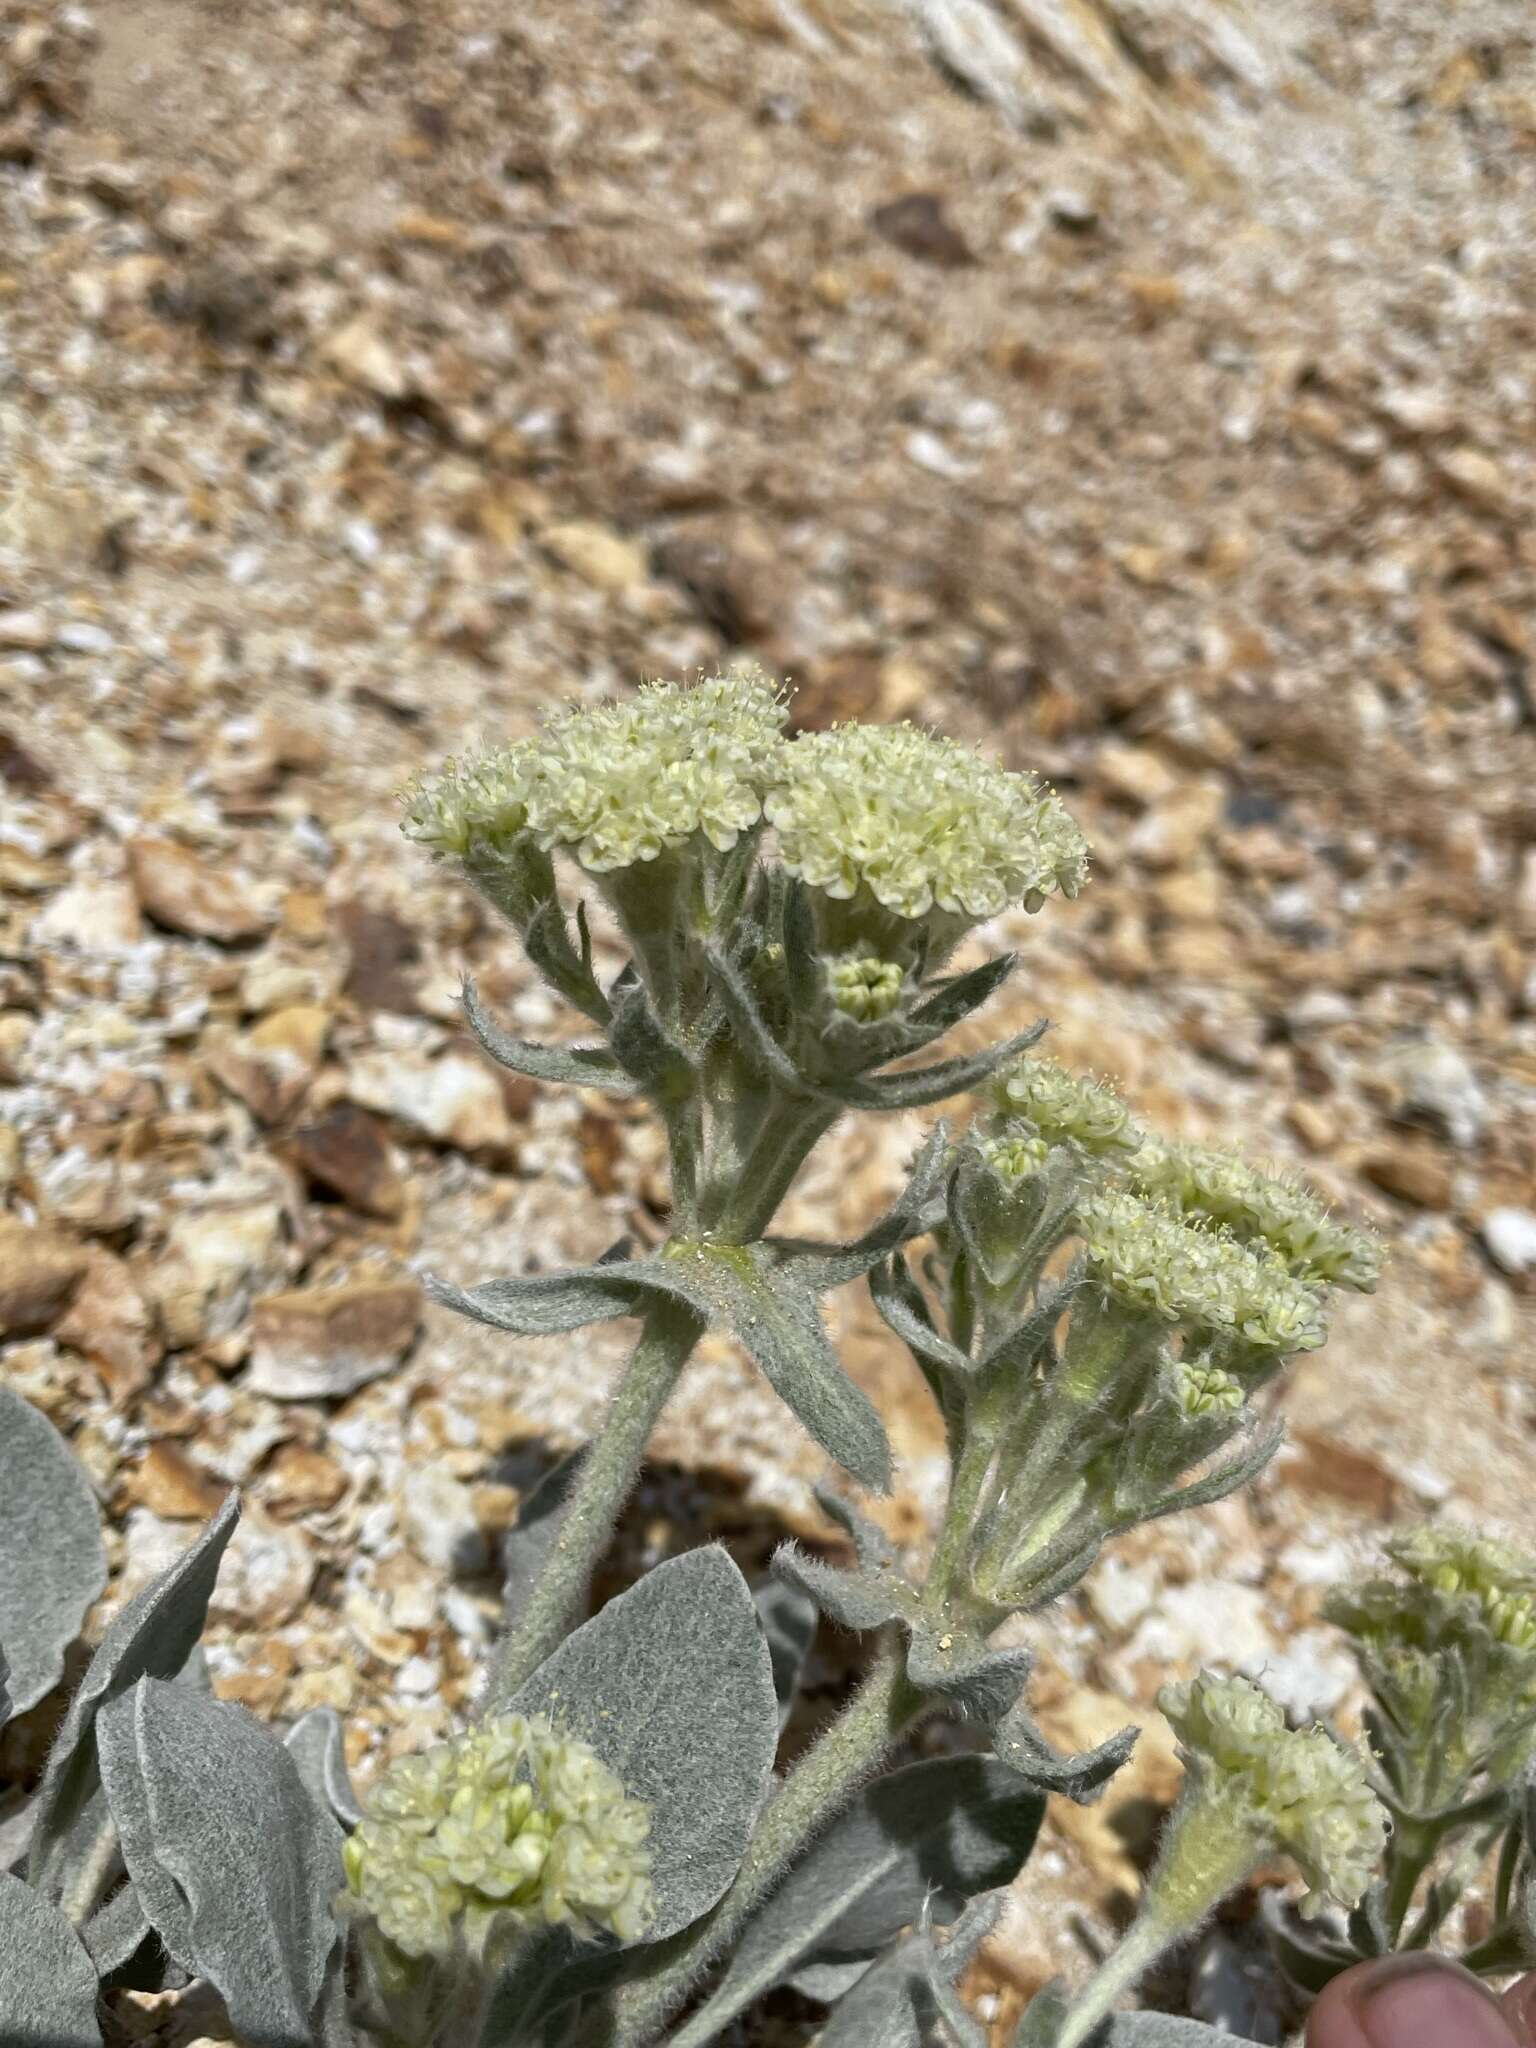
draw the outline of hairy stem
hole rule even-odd
[[[651,1974],[624,1988],[617,1996],[612,2048],[639,2048],[658,2039],[666,2023],[709,1964],[731,1947],[750,1916],[777,1886],[817,1834],[834,1818],[902,1736],[927,1711],[927,1703],[905,1680],[902,1647],[893,1639],[883,1648],[858,1695],[781,1784],[765,1810],[735,1882],[707,1917],[670,1943],[660,1944]]]
[[[1056,2039],[1055,2048],[1075,2048],[1086,2040],[1122,1993],[1132,1988],[1177,1933],[1152,1916],[1142,1918],[1089,1981],[1068,2014]]]
[[[110,1812],[104,1816],[86,1854],[82,1859],[60,1901],[60,1907],[66,1918],[77,1927],[82,1927],[99,1901],[111,1874],[119,1852],[119,1834]]]
[[[701,1320],[684,1305],[663,1300],[648,1310],[639,1339],[612,1399],[606,1419],[581,1466],[558,1536],[524,1610],[494,1651],[483,1711],[498,1712],[576,1624],[594,1571],[611,1538],[614,1526],[638,1474],[650,1433],[701,1333]]]
[[[762,1236],[810,1151],[836,1120],[836,1110],[821,1104],[785,1101],[778,1105],[779,1114],[769,1119],[763,1135],[745,1163],[738,1186],[726,1208],[721,1227],[734,1242],[751,1243]]]

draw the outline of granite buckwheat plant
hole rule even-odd
[[[539,1082],[640,1096],[661,1120],[671,1153],[671,1231],[651,1253],[621,1244],[589,1268],[433,1284],[441,1304],[518,1337],[559,1339],[604,1319],[633,1318],[638,1334],[599,1434],[529,1497],[503,1551],[507,1617],[469,1725],[352,1791],[338,1716],[320,1708],[280,1733],[210,1694],[196,1643],[239,1508],[233,1496],[178,1562],[113,1614],[66,1706],[40,1785],[0,1826],[0,2040],[68,2048],[114,2040],[114,1994],[207,1981],[250,2048],[696,2048],[734,2038],[764,1992],[787,1983],[823,2007],[822,2048],[979,2048],[987,2037],[956,1988],[1034,1842],[1047,1797],[1091,1801],[1129,1756],[1134,1729],[1081,1756],[1057,1754],[1032,1720],[1018,1622],[1069,1590],[1122,1531],[1221,1499],[1264,1469],[1281,1435],[1261,1395],[1293,1356],[1324,1344],[1333,1290],[1375,1286],[1377,1249],[1295,1183],[1143,1131],[1115,1091],[1038,1053],[1043,1025],[977,1051],[932,1050],[1002,986],[1012,955],[953,970],[955,950],[985,920],[1080,891],[1088,848],[1049,789],[917,728],[849,726],[788,739],[782,695],[761,675],[738,673],[563,712],[538,735],[452,764],[409,795],[405,832],[489,898],[589,1039],[538,1046],[509,1035],[466,984],[465,1016],[489,1058]],[[1298,2023],[1308,1998],[1351,1962],[1439,1937],[1470,1884],[1484,1884],[1483,1932],[1463,1960],[1492,1976],[1536,1963],[1536,1559],[1436,1524],[1392,1540],[1383,1574],[1333,1598],[1371,1698],[1364,1743],[1299,1727],[1248,1677],[1174,1673],[1160,1696],[1187,1771],[1135,1924],[1094,1974],[1040,1992],[1021,2019],[1016,2048],[1213,2048],[1232,2034],[1123,2003],[1159,1956],[1191,1938],[1231,1892],[1287,1860],[1305,1892],[1263,1891],[1276,1991]],[[706,1330],[732,1335],[846,1480],[821,1495],[853,1558],[841,1569],[787,1544],[755,1593],[716,1545],[667,1561],[589,1617],[590,1588],[662,1410]],[[90,1482],[42,1414],[0,1389],[0,1721],[44,1701],[108,1575]],[[886,1488],[891,1458],[879,1414],[839,1364],[820,1309],[828,1290],[858,1279],[926,1379],[949,1436],[949,1502],[927,1560],[901,1559],[843,1487]],[[844,1117],[914,1110],[969,1095],[974,1110],[957,1132],[935,1123],[889,1213],[848,1244],[775,1235],[774,1217],[806,1159]],[[863,1687],[790,1770],[774,1775],[779,1739],[819,1619],[872,1638]],[[625,965],[600,974],[587,901],[622,935]],[[905,1738],[940,1717],[955,1729],[926,1761],[903,1761]]]

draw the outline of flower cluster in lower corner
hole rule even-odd
[[[1194,1225],[1158,1205],[1118,1188],[1092,1195],[1081,1204],[1077,1224],[1091,1270],[1107,1290],[1130,1306],[1166,1320],[1227,1334],[1256,1349],[1281,1354],[1317,1349],[1326,1339],[1326,1327],[1319,1297],[1291,1274],[1281,1259],[1267,1248],[1245,1244],[1227,1233]]]
[[[1234,1822],[1243,1819],[1295,1859],[1310,1886],[1301,1911],[1314,1915],[1329,1898],[1348,1908],[1359,1899],[1375,1874],[1389,1831],[1388,1815],[1367,1781],[1364,1762],[1320,1727],[1291,1731],[1278,1704],[1248,1680],[1202,1673],[1189,1683],[1162,1688],[1157,1703],[1180,1739],[1182,1756],[1200,1791],[1212,1790],[1234,1805]]]
[[[565,1926],[584,1938],[606,1931],[626,1942],[641,1938],[654,1917],[649,1848],[650,1807],[631,1796],[589,1747],[542,1718],[507,1715],[488,1720],[468,1734],[395,1762],[377,1782],[343,1854],[349,1891],[397,1950],[414,1958],[478,1951],[492,1922],[501,1921]]]

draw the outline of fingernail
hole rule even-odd
[[[1504,1994],[1501,2009],[1522,2048],[1528,2048],[1528,2044],[1536,2044],[1536,1975],[1530,1975],[1518,1982]]]
[[[1358,1982],[1350,1986],[1350,2000],[1359,2026],[1371,2048],[1516,2048],[1516,2040],[1495,1999],[1470,1973],[1440,1959],[1417,1957],[1390,1958],[1362,1972]]]

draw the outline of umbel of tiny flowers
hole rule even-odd
[[[582,1941],[607,1935],[627,1944],[642,1937],[653,1917],[648,1806],[631,1796],[588,1746],[540,1717],[495,1715],[466,1734],[393,1762],[371,1790],[362,1819],[345,1844],[343,1912],[362,1921],[373,1994],[392,2025],[414,2024],[413,2039],[435,2039],[432,2028],[451,2017],[460,2024],[520,1938],[541,1927],[562,1927]]]
[[[1203,1673],[1187,1684],[1164,1687],[1157,1700],[1179,1738],[1186,1775],[1134,1928],[1070,2009],[1054,2048],[1078,2048],[1121,1993],[1129,1989],[1163,1950],[1193,1931],[1216,1906],[1268,1859],[1283,1852],[1298,1865],[1309,1886],[1300,1910],[1313,1915],[1329,1900],[1351,1908],[1370,1882],[1387,1840],[1389,1817],[1369,1785],[1363,1761],[1321,1727],[1291,1731],[1279,1706],[1248,1680]]]

